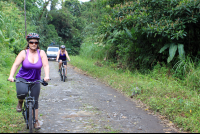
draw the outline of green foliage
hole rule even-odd
[[[66,0],[64,4],[64,5],[68,10],[69,11],[70,11],[73,16],[80,16],[81,14],[81,5],[79,1],[77,0]]]
[[[14,7],[16,6],[12,3],[9,3],[0,1],[0,6],[4,8],[1,8],[0,11],[0,35],[1,33],[0,40],[0,73],[1,77],[0,84],[0,90],[2,91],[1,95],[1,102],[8,103],[12,103],[13,101],[13,95],[11,98],[8,92],[9,90],[7,82],[6,84],[5,82],[8,76],[9,70],[7,69],[11,68],[12,65],[15,59],[16,54],[18,54],[25,46],[22,45],[26,42],[24,38],[25,38],[24,34],[22,34],[23,30],[22,24],[23,17],[19,15],[20,13],[20,11],[16,8],[11,8],[9,7]],[[18,19],[18,21],[15,20]]]
[[[185,52],[183,47],[185,46],[182,44],[175,45],[174,43],[170,43],[172,44],[166,44],[163,48],[162,46],[161,50],[158,52],[161,53],[166,49],[169,48],[169,56],[167,60],[168,63],[173,59],[176,53],[177,47],[178,49],[180,59],[184,59],[185,55],[184,56]]]
[[[53,37],[60,46],[61,42],[63,45],[64,43],[66,47],[71,49],[71,54],[75,55],[79,53],[80,47],[82,40],[83,36],[82,38],[81,32],[83,28],[85,25],[85,19],[80,17],[81,15],[81,5],[79,1],[78,0],[75,0],[71,1],[66,1],[61,4],[62,8],[57,10],[54,8],[48,12],[46,23],[45,25],[52,25],[55,27],[56,33],[54,31],[55,35],[50,37],[47,39],[54,40],[52,39]],[[47,38],[46,34],[44,37]],[[46,29],[43,30],[46,32]],[[57,37],[58,35],[59,37],[59,38]],[[45,23],[40,23],[43,24]]]
[[[45,48],[49,47],[47,46],[53,42],[55,42],[60,45],[62,40],[61,37],[59,37],[56,30],[55,29],[54,25],[50,24],[50,25],[44,23],[40,23],[38,24],[39,26],[37,28],[37,32],[40,36],[40,40],[41,44],[40,42],[40,47],[45,50],[47,49]]]
[[[46,50],[47,46],[52,42],[57,42],[55,43],[59,44],[63,41],[62,40],[58,35],[58,34],[54,25],[49,24],[49,23],[46,17],[47,17],[48,12],[46,8],[49,3],[49,1],[45,2],[42,0],[26,0],[26,8],[27,26],[27,34],[31,32],[35,32],[39,34],[41,38],[40,41],[40,46],[41,48]],[[24,15],[24,0],[10,0],[12,1],[19,7],[17,8],[15,7],[14,9],[20,11],[20,15]],[[55,10],[55,6],[58,1],[56,0],[52,0],[51,3],[51,10]],[[20,26],[24,26],[24,19],[20,19],[18,23],[23,24]],[[27,45],[25,39],[23,45],[25,46]],[[23,27],[22,31],[24,34],[25,30],[24,27]],[[15,50],[16,54],[20,51],[19,50]],[[12,29],[12,25],[8,28]],[[15,45],[15,47],[17,47],[20,45]],[[13,19],[13,21],[16,20],[16,19]],[[5,1],[9,1],[9,2],[11,1],[7,0]],[[21,40],[19,41],[21,44]],[[9,14],[12,13],[11,11]],[[22,34],[24,36],[23,38],[26,37]],[[18,47],[20,48],[22,48],[23,47]],[[14,24],[16,23],[14,22],[13,22]],[[4,9],[3,11],[5,11]],[[23,10],[21,11],[19,10]],[[15,17],[17,18],[17,16]],[[14,48],[16,49],[18,48]]]
[[[199,26],[198,28],[200,17],[199,6],[200,2],[193,0],[177,0],[172,2],[167,0],[157,0],[153,1],[139,0],[130,0],[126,1],[122,0],[105,0],[101,1],[97,0],[88,4],[90,10],[97,5],[104,8],[101,20],[96,24],[99,24],[98,29],[96,35],[100,37],[104,35],[100,43],[107,45],[107,44],[111,44],[113,49],[110,50],[113,56],[108,57],[113,60],[117,57],[118,61],[124,63],[128,68],[132,69],[132,67],[143,70],[150,69],[154,66],[157,61],[175,64],[179,59],[184,59],[185,55],[189,55],[188,54],[199,57],[199,48],[197,47],[199,43]],[[168,50],[168,53],[163,50]]]
[[[2,49],[0,51],[6,50],[4,46],[11,48],[9,49],[16,54],[17,54],[22,50],[25,43],[26,43],[24,34],[23,28],[21,24],[23,24],[22,20],[22,16],[21,19],[18,21],[15,20],[22,15],[19,14],[21,14],[19,10],[16,8],[8,10],[6,10],[7,7],[5,6],[1,9],[3,10],[0,10],[1,22],[0,20],[1,25],[0,26],[0,35],[1,33],[0,40],[0,47],[2,47]],[[3,5],[2,1],[0,4],[1,5]],[[13,18],[6,17],[9,16]],[[4,11],[5,12],[1,12],[2,11]]]
[[[62,2],[62,9],[56,9],[56,4],[59,0],[51,0],[51,7],[49,12],[46,7],[49,3],[42,0],[28,0],[27,3],[27,32],[37,32],[41,35],[40,46],[44,50],[53,41],[59,44],[63,44],[70,49],[72,55],[80,54],[82,58],[91,58],[92,61],[87,61],[83,59],[71,57],[73,64],[92,74],[96,77],[100,77],[111,86],[130,95],[135,87],[139,87],[140,90],[137,98],[149,105],[152,110],[157,111],[164,115],[186,131],[199,132],[199,86],[199,55],[200,31],[199,27],[200,15],[199,9],[200,1],[192,0],[132,0],[95,0],[81,4],[76,0]],[[2,95],[0,99],[1,108],[3,108],[3,112],[0,110],[1,119],[0,128],[0,132],[7,132],[10,124],[14,122],[12,120],[6,121],[2,114],[15,104],[15,93],[10,84],[5,82],[8,74],[15,57],[27,44],[25,37],[23,4],[24,0],[1,0],[0,3],[0,83],[0,91]],[[15,116],[13,111],[5,116],[10,118]],[[139,69],[139,71],[146,74],[140,74],[137,70],[133,75],[134,69]]]
[[[193,69],[191,73],[190,71],[190,75],[187,75],[185,79],[186,79],[187,82],[185,83],[186,85],[191,87],[191,90],[198,91],[196,92],[200,93],[200,79],[199,81],[200,70],[199,72],[200,68],[199,67],[197,68],[194,70]]]

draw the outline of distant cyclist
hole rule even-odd
[[[70,60],[68,53],[65,48],[65,45],[61,45],[60,47],[60,51],[59,49],[56,60],[57,61],[59,62],[59,71],[60,71],[62,63],[62,61],[66,61],[68,58],[69,62]],[[67,75],[67,62],[64,62],[64,66],[66,71],[65,74],[66,77]]]
[[[41,70],[42,66],[43,66],[45,74],[44,81],[49,81],[49,66],[47,57],[45,52],[39,48],[39,40],[40,38],[38,34],[34,33],[31,33],[26,36],[26,39],[28,43],[28,44],[25,49],[20,52],[16,58],[11,69],[9,78],[8,79],[9,81],[14,82],[14,75],[16,71],[20,65],[21,64],[22,66],[16,76],[16,79],[18,79],[21,81],[25,81],[25,82],[29,81],[33,81],[40,80],[41,78]],[[25,98],[28,92],[28,85],[21,82],[17,83],[16,82],[17,97],[18,99],[17,112],[21,112],[22,111],[22,107],[23,101]],[[35,99],[35,115],[36,123],[34,124],[34,128],[39,129],[41,128],[39,123],[38,120],[38,100],[40,92],[40,83],[36,83],[31,89],[31,97],[32,95]]]

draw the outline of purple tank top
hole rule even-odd
[[[60,49],[59,61],[61,58],[62,61],[66,61],[66,55],[65,52],[62,56],[61,51]]]
[[[29,62],[28,57],[29,53],[29,49],[27,49],[27,53],[25,59],[22,63],[22,66],[16,76],[16,78],[20,77],[23,78],[28,81],[34,81],[39,80],[41,79],[41,75],[42,61],[40,55],[39,50],[37,50],[39,60],[38,58],[38,61],[35,63],[33,63]]]

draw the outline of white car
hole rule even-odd
[[[49,46],[47,49],[47,56],[48,60],[52,59],[50,60],[56,60],[57,55],[59,50],[59,47]]]

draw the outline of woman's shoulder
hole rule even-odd
[[[38,49],[39,51],[40,56],[43,57],[46,55],[45,51],[40,49]]]
[[[18,56],[23,57],[27,56],[26,55],[26,51],[25,50],[21,50],[18,54]]]
[[[45,51],[40,49],[37,50],[41,53],[45,53]]]
[[[20,54],[28,52],[27,51],[27,49],[23,49],[25,50],[22,50],[18,53]]]

